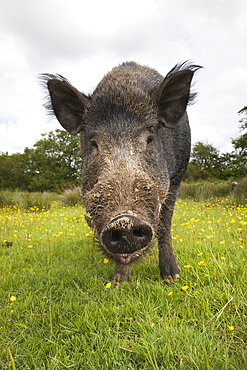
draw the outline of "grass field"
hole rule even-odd
[[[246,250],[247,206],[228,205],[226,199],[212,199],[206,202],[181,201],[177,203],[173,226],[173,243],[181,268],[181,280],[172,286],[166,286],[159,276],[157,247],[139,263],[133,264],[131,281],[116,286],[109,283],[114,267],[111,262],[107,262],[94,244],[92,233],[85,223],[81,207],[54,207],[49,210],[32,207],[27,211],[12,207],[0,209],[0,369],[27,369],[47,370],[54,369],[169,370],[178,369],[219,370],[228,369],[243,370],[247,368],[246,357],[247,322],[246,311],[247,305]],[[14,243],[10,248],[6,247],[6,241]]]

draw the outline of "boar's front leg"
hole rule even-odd
[[[175,201],[167,204],[163,205],[161,209],[159,224],[158,233],[159,262],[160,272],[161,276],[167,284],[172,284],[172,278],[175,280],[179,279],[179,275],[180,269],[177,261],[173,252],[171,234],[171,225]]]
[[[116,266],[114,274],[112,278],[112,281],[115,282],[122,282],[128,280],[130,277],[130,267],[129,265],[125,265],[120,263],[116,263]]]

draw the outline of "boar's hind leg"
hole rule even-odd
[[[162,206],[160,217],[158,235],[159,259],[159,264],[161,277],[164,279],[167,284],[171,284],[172,277],[175,280],[179,279],[179,275],[180,269],[177,261],[173,252],[172,246],[171,231],[171,223],[173,214],[174,204],[165,205]]]
[[[115,282],[122,282],[128,280],[130,276],[130,267],[129,265],[125,265],[120,263],[116,263],[116,266],[114,274],[112,278],[112,281]]]

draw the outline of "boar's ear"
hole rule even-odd
[[[75,88],[65,79],[59,75],[51,75],[42,75],[41,79],[45,84],[49,91],[49,95],[47,104],[45,105],[49,112],[55,115],[60,123],[70,134],[75,135],[83,129],[83,115],[85,110],[89,103],[89,98],[85,95],[80,92]]]
[[[182,117],[186,110],[187,105],[190,97],[190,88],[191,82],[193,75],[193,71],[189,70],[183,70],[167,76],[158,87],[151,92],[154,94],[157,105],[158,103],[159,118],[162,123],[167,127],[171,128],[175,127],[175,126]]]

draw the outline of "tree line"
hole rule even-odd
[[[17,189],[31,191],[58,191],[71,186],[77,186],[80,184],[81,172],[81,163],[79,147],[79,137],[70,135],[65,131],[57,129],[53,132],[42,134],[42,138],[34,144],[33,148],[26,148],[22,154],[18,153],[10,155],[7,153],[0,154],[0,189]]]
[[[42,134],[42,138],[36,142],[32,148],[25,148],[24,153],[17,153],[10,155],[7,153],[0,153],[0,189],[8,189],[13,190],[18,189],[30,191],[59,191],[72,186],[79,186],[81,179],[81,162],[78,136],[72,136],[65,131],[57,129],[53,132]],[[240,120],[240,136],[232,140],[233,151],[230,153],[225,153],[221,154],[218,149],[207,143],[199,142],[195,143],[192,149],[191,158],[184,180],[191,181],[205,179],[212,177],[225,180],[229,178],[238,179],[247,176],[247,105],[238,112],[244,117]]]
[[[220,153],[219,150],[214,147],[210,144],[206,144],[198,141],[193,147],[189,165],[184,179],[205,179],[212,177],[225,180],[229,178],[239,179],[247,176],[247,105],[237,113],[244,115],[240,121],[240,136],[235,139],[230,139],[233,147],[233,151],[229,153]]]

